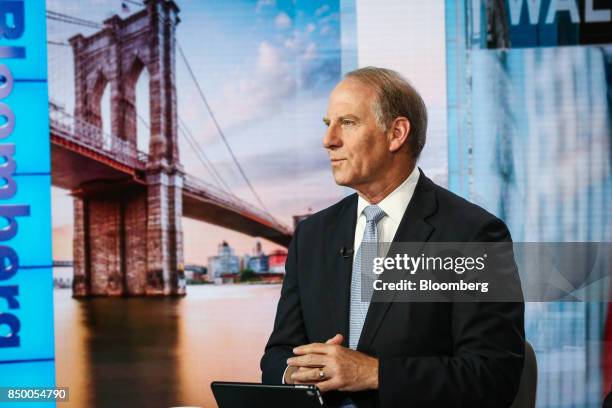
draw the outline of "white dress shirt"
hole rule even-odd
[[[394,190],[381,201],[377,205],[387,214],[377,223],[379,242],[388,243],[392,241],[414,192],[421,173],[416,165],[410,175]],[[355,232],[354,243],[353,260],[362,241],[366,224],[366,218],[363,211],[370,203],[359,194],[357,206],[357,220]]]
[[[386,214],[378,223],[378,234],[380,242],[391,242],[393,239],[409,203],[413,195],[421,173],[416,165],[410,175],[394,190],[381,201],[377,204]],[[359,195],[357,207],[357,220],[355,234],[353,257],[353,262],[364,234],[366,223],[366,218],[363,212],[364,208],[371,204]],[[288,368],[288,366],[283,373],[282,384],[285,384],[284,377]]]

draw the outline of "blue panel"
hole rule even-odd
[[[34,361],[32,362],[24,361],[13,363],[4,363],[0,364],[0,386],[7,387],[50,387],[55,385],[55,366],[54,361]],[[57,405],[53,402],[33,402],[13,403],[1,402],[2,408],[35,408],[33,407],[51,408]]]
[[[5,125],[0,143],[1,153],[9,159],[0,161],[0,200],[0,386],[45,387],[55,386],[55,376],[53,326],[53,296],[51,259],[50,168],[48,94],[47,90],[46,29],[45,2],[41,0],[27,1],[0,1],[0,67],[9,71],[14,81],[9,95],[5,79],[4,92],[0,92],[3,113],[0,117],[0,126]],[[2,403],[2,407],[25,406],[54,407],[55,403],[31,403]],[[9,119],[15,127],[5,126]]]
[[[10,240],[0,241],[0,245],[7,245],[13,248],[19,255],[19,264],[23,266],[50,266],[52,262],[51,244],[50,191],[51,178],[48,174],[44,176],[15,176],[14,180],[17,186],[17,195],[10,200],[0,200],[0,228],[6,227],[6,219],[2,217],[4,205],[10,204],[14,205],[25,206],[29,207],[29,216],[19,216],[14,218],[17,224],[17,234]]]
[[[53,281],[51,268],[34,268],[30,269],[22,268],[10,279],[3,281],[1,287],[17,286],[19,292],[17,298],[18,308],[10,309],[5,299],[0,299],[0,307],[4,312],[15,315],[20,320],[19,339],[19,347],[8,347],[2,349],[0,363],[4,361],[38,359],[54,357],[53,321]],[[0,336],[6,336],[9,327],[3,324],[0,328]],[[0,378],[7,367],[0,364]]]
[[[15,81],[12,93],[1,101],[10,107],[16,117],[14,130],[10,136],[2,139],[1,143],[15,143],[16,147],[13,158],[17,164],[16,173],[50,173],[50,155],[47,82],[23,82]]]
[[[14,39],[7,39],[0,36],[0,47],[11,47],[12,50],[25,49],[25,59],[17,58],[9,58],[6,52],[7,48],[0,49],[0,61],[9,65],[15,78],[22,79],[47,79],[46,36],[46,27],[45,4],[45,0],[36,0],[32,1],[4,1],[0,2],[0,12],[7,3],[22,3],[25,11],[25,29],[21,37]]]

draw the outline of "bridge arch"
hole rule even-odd
[[[130,107],[125,110],[126,120],[126,125],[129,129],[128,134],[134,135],[134,139],[132,142],[138,150],[148,154],[151,150],[151,135],[152,111],[154,108],[154,103],[150,96],[151,84],[151,78],[148,68],[139,56],[134,56],[127,72],[124,87],[125,103]]]
[[[75,79],[75,119],[100,126],[100,115],[92,107],[92,102],[98,97],[93,86],[88,86],[87,78],[94,78],[102,71],[111,85],[111,134],[123,140],[135,150],[138,145],[138,134],[136,99],[136,86],[144,71],[148,72],[149,80],[148,87],[150,98],[149,109],[150,141],[148,145],[152,163],[157,166],[179,166],[179,161],[175,77],[175,29],[180,20],[178,16],[179,9],[172,0],[146,0],[144,9],[126,18],[115,15],[104,21],[104,28],[88,37],[78,34],[69,39],[74,55]]]
[[[88,122],[98,127],[102,128],[103,123],[102,116],[102,99],[104,92],[107,88],[109,82],[105,74],[100,71],[96,71],[92,84],[90,94],[91,94],[90,101],[90,105],[89,110],[90,114]]]
[[[125,18],[115,15],[105,20],[102,30],[86,37],[78,33],[69,39],[74,54],[75,86],[75,123],[91,136],[91,129],[100,129],[103,119],[100,103],[106,89],[110,89],[110,112],[112,142],[108,152],[116,157],[137,160],[141,169],[137,180],[123,179],[112,180],[98,179],[82,183],[73,189],[75,224],[74,253],[74,295],[181,295],[185,293],[184,285],[182,227],[181,223],[183,174],[178,152],[175,65],[175,28],[179,22],[177,5],[171,0],[144,0],[144,9]],[[146,76],[148,72],[150,138],[148,156],[138,155],[137,96],[139,81]],[[89,141],[94,145],[107,144],[102,140]]]
[[[145,9],[123,19],[117,16],[106,19],[104,29],[87,37],[79,35],[70,38],[75,60],[75,117],[71,117],[73,127],[61,119],[70,115],[52,103],[51,130],[54,185],[71,190],[74,201],[74,240],[73,251],[74,267],[73,296],[80,296],[181,295],[185,293],[184,280],[182,216],[207,222],[255,236],[262,236],[287,247],[292,232],[268,214],[195,178],[184,174],[180,164],[176,142],[177,125],[174,53],[175,45],[174,31],[178,20],[178,9],[171,0],[144,0]],[[129,147],[137,144],[135,126],[139,82],[144,80],[144,72],[149,72],[150,154],[144,157]],[[110,93],[112,115],[101,115],[111,117],[113,141],[110,149],[102,149],[92,137],[99,132],[93,124],[100,121],[100,101],[105,93]]]

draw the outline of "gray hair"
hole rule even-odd
[[[410,121],[409,142],[412,158],[417,160],[426,142],[427,116],[427,110],[423,99],[413,86],[401,75],[395,71],[388,69],[369,66],[346,73],[345,78],[351,78],[373,87],[377,91],[378,97],[373,106],[374,113],[381,128],[387,130],[394,120],[398,117],[405,117]]]

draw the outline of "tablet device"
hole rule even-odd
[[[211,388],[219,408],[265,408],[280,407],[303,408],[320,408],[325,407],[323,399],[319,390],[313,385],[266,385],[254,383],[224,382],[218,382],[216,381],[211,383]]]

